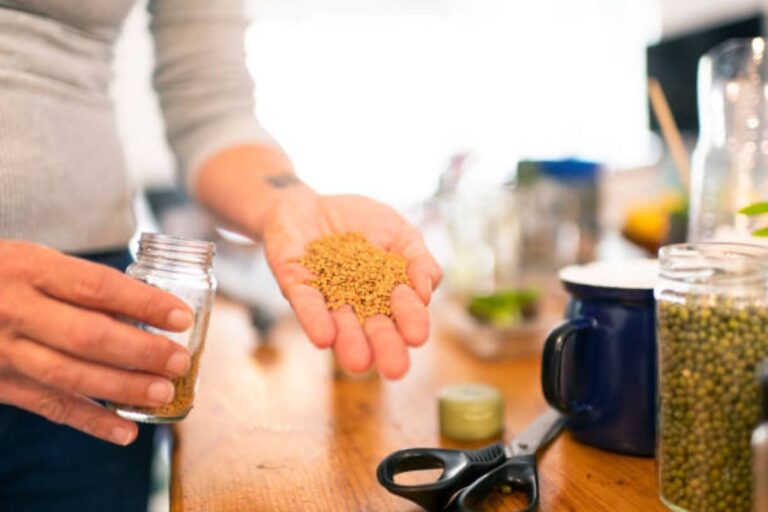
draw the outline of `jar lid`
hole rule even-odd
[[[499,435],[503,428],[503,399],[498,389],[487,385],[470,383],[449,386],[441,390],[439,397],[439,419],[441,433],[445,436],[458,441],[472,441],[488,439]]]

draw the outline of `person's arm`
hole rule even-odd
[[[245,64],[245,31],[247,26],[243,0],[151,0],[149,7],[151,18],[150,26],[155,42],[156,66],[153,83],[159,96],[167,134],[188,192],[228,224],[248,236],[257,238],[261,235],[266,214],[278,199],[287,195],[311,193],[310,189],[296,178],[292,163],[277,143],[257,121],[254,111],[254,84]]]
[[[417,230],[391,208],[361,196],[321,196],[299,181],[285,155],[269,146],[246,145],[224,149],[205,162],[197,173],[196,194],[201,201],[241,232],[264,240],[267,258],[283,293],[292,305],[298,319],[311,341],[321,348],[333,347],[341,366],[351,372],[365,371],[374,364],[385,377],[395,378],[402,376],[408,368],[408,347],[421,345],[428,338],[429,324],[426,306],[429,302],[432,290],[441,280],[441,270],[427,250]],[[401,254],[408,262],[407,270],[412,287],[400,285],[392,292],[392,309],[394,321],[381,315],[367,319],[361,326],[349,305],[332,312],[327,311],[322,293],[306,284],[313,276],[297,262],[307,243],[325,235],[345,232],[360,232],[379,247]]]
[[[341,365],[351,371],[363,371],[375,363],[383,375],[395,378],[403,375],[409,365],[407,347],[425,343],[429,324],[426,306],[441,277],[441,270],[426,248],[418,231],[392,209],[362,196],[320,196],[296,178],[290,160],[254,118],[253,85],[245,65],[244,42],[245,23],[242,0],[153,0],[150,5],[157,58],[154,84],[160,96],[168,136],[191,195],[244,235],[263,239],[267,258],[282,291],[311,341],[320,347],[334,347]],[[297,263],[307,243],[325,235],[350,231],[360,232],[380,248],[399,253],[406,259],[412,287],[401,285],[391,294],[394,320],[380,315],[369,319],[361,326],[348,306],[329,313],[321,293],[307,284],[312,275]]]
[[[271,145],[250,144],[222,149],[208,160],[197,170],[192,192],[195,197],[219,217],[245,235],[261,239],[268,216],[279,201],[310,201],[316,199],[316,193],[298,178],[289,159],[281,149]]]
[[[158,94],[166,129],[166,135],[177,161],[180,174],[191,194],[195,196],[197,192],[197,175],[204,163],[224,149],[244,145],[252,145],[267,148],[276,155],[283,154],[277,143],[258,121],[255,115],[254,84],[245,62],[245,33],[247,25],[243,0],[150,0],[148,8],[151,16],[150,27],[154,41],[156,63],[153,79],[153,85]],[[281,168],[289,163],[272,157],[270,165]]]

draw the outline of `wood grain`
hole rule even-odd
[[[424,347],[414,351],[412,369],[402,381],[391,383],[374,378],[364,380],[334,379],[331,355],[311,347],[292,319],[280,323],[269,342],[258,343],[244,309],[219,299],[212,318],[196,406],[189,418],[177,426],[177,441],[173,459],[171,502],[173,512],[304,511],[417,511],[418,507],[385,491],[375,480],[375,468],[382,458],[396,449],[418,446],[459,446],[439,437],[435,399],[441,386],[468,381],[485,382],[502,390],[506,403],[506,436],[510,438],[546,407],[539,389],[539,360],[535,359],[500,362],[481,362],[468,355],[455,341],[437,335]],[[540,458],[541,511],[665,511],[658,500],[653,460],[620,456],[580,445],[563,433]],[[498,501],[493,510],[516,510],[514,500]]]

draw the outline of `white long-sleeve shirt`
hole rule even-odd
[[[0,239],[11,238],[38,242],[67,252],[88,252],[125,246],[135,230],[131,196],[124,157],[121,150],[109,88],[112,77],[112,50],[123,22],[136,0],[0,0]],[[167,134],[182,176],[190,184],[199,165],[218,150],[231,145],[250,142],[273,143],[254,117],[253,84],[245,66],[244,47],[245,16],[242,0],[149,0],[150,28],[155,41],[156,65],[153,83],[159,95]]]

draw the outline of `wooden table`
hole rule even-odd
[[[413,351],[412,369],[402,381],[391,383],[376,378],[364,380],[334,380],[330,353],[312,348],[292,319],[278,324],[270,342],[259,344],[244,309],[220,299],[212,318],[196,406],[190,417],[178,426],[172,473],[171,500],[172,512],[299,511],[417,511],[415,504],[392,495],[378,485],[374,473],[379,460],[396,449],[418,446],[457,446],[439,437],[436,408],[437,391],[446,384],[475,381],[499,387],[505,397],[507,437],[517,433],[546,406],[539,388],[539,359],[480,363],[453,341],[437,335],[423,348]],[[547,449],[540,462],[541,511],[665,511],[658,500],[653,460],[615,455],[577,444],[565,433]],[[495,510],[514,510],[509,501],[499,503]]]

